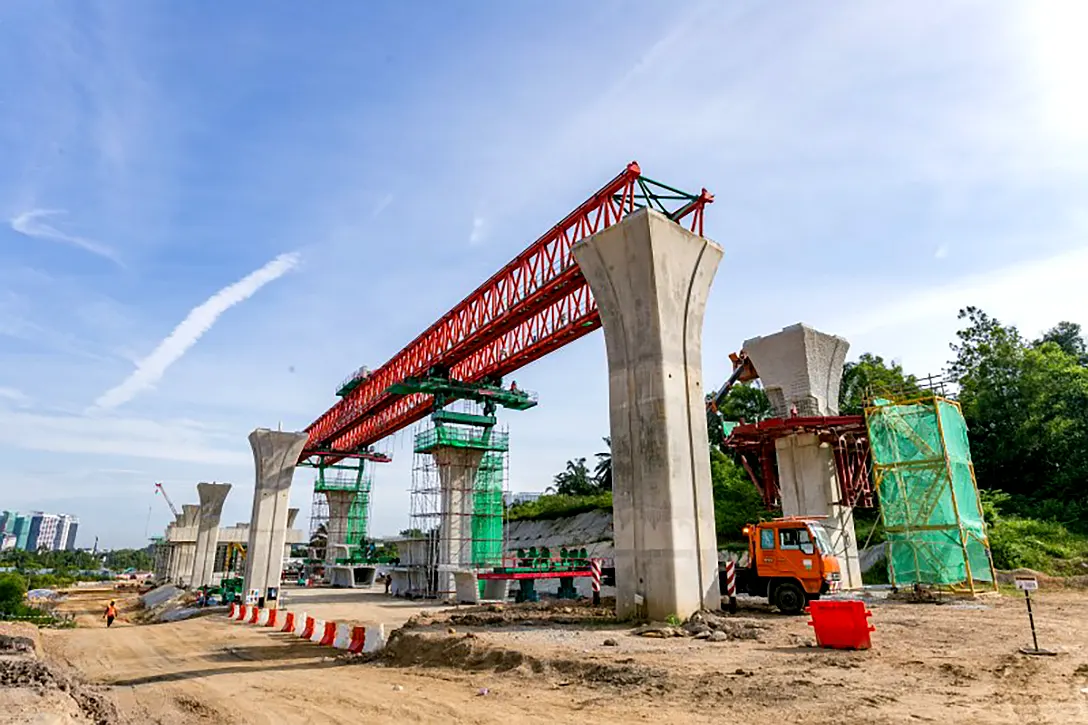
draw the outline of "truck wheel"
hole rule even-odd
[[[792,615],[800,614],[803,610],[806,602],[805,594],[803,590],[797,583],[790,581],[780,582],[775,589],[773,597],[774,604],[782,613]]]

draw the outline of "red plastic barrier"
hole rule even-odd
[[[304,639],[309,639],[312,637],[315,624],[315,619],[311,616],[307,616],[303,630],[300,637]]]
[[[322,638],[319,642],[320,645],[328,646],[332,646],[335,639],[336,629],[336,622],[325,622],[325,629]]]
[[[288,632],[293,631],[295,624],[295,615],[291,612],[287,612],[285,615],[285,620],[283,628],[280,630],[283,632]]]
[[[351,640],[348,649],[349,651],[355,653],[362,653],[366,639],[366,628],[362,626],[355,626],[352,630]]]
[[[813,627],[818,646],[827,648],[860,650],[872,648],[870,633],[876,628],[870,624],[868,619],[872,613],[865,608],[865,602],[858,600],[845,600],[837,601],[818,600],[810,602],[808,609],[812,619],[808,624]]]
[[[259,607],[254,606],[252,609],[252,613],[248,623],[253,624],[257,622],[260,610]]]
[[[272,627],[276,626],[278,609],[271,609],[269,611],[268,622],[263,626]]]
[[[239,621],[245,621],[248,611],[248,605],[241,605],[238,610],[236,619]]]

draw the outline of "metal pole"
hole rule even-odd
[[[1036,630],[1034,622],[1030,596],[1030,591],[1025,589],[1025,596],[1027,609],[1032,636],[1034,649],[1037,651],[1039,650],[1037,639]]]

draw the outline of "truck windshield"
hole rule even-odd
[[[833,552],[829,536],[826,530],[822,525],[815,523],[808,523],[807,526],[821,553],[829,555]]]

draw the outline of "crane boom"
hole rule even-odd
[[[179,512],[167,494],[163,485],[161,482],[156,482],[155,487],[156,493],[161,493],[164,499],[175,517],[180,516]]]

